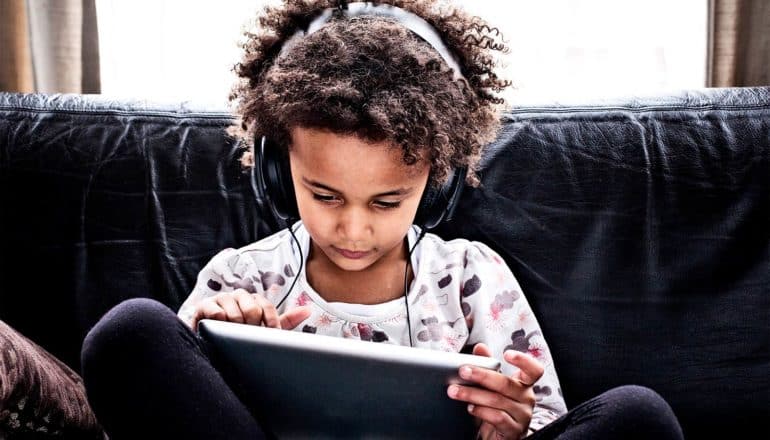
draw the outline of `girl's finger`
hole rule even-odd
[[[498,371],[492,370],[487,368],[469,365],[465,365],[459,368],[459,374],[462,379],[472,382],[486,389],[510,398],[515,397],[520,390],[513,386],[511,378]]]
[[[486,344],[482,343],[477,343],[473,348],[473,352],[471,352],[475,355],[487,357],[492,357],[492,353],[488,346]]]
[[[301,306],[290,310],[286,312],[279,317],[282,329],[293,329],[310,316],[311,312],[310,307],[306,306]]]
[[[244,321],[243,317],[237,303],[233,292],[226,292],[228,293],[223,293],[216,296],[216,302],[224,311],[226,316],[226,320],[230,322],[243,323]]]
[[[519,422],[528,424],[531,417],[535,401],[534,391],[528,390],[516,398],[510,398],[493,391],[470,386],[455,385],[451,385],[447,392],[449,396],[455,400],[466,402],[470,405],[503,411]]]
[[[261,325],[263,317],[263,311],[260,304],[256,298],[257,294],[251,294],[245,291],[245,293],[237,295],[237,302],[246,324],[257,325]]]
[[[482,439],[484,440],[493,438],[494,432],[494,427],[487,422],[481,420],[481,419],[475,418],[480,422],[480,426],[478,432],[477,439]]]
[[[193,318],[192,326],[193,330],[197,331],[197,324],[202,319],[226,320],[226,315],[223,309],[213,300],[208,300],[200,303]]]
[[[505,361],[515,366],[520,370],[513,376],[520,384],[526,387],[530,387],[541,378],[544,372],[544,367],[540,362],[529,354],[520,352],[513,350],[507,350],[504,354]]]
[[[474,416],[482,420],[482,425],[487,423],[491,427],[484,429],[483,425],[482,427],[484,430],[483,438],[519,438],[524,429],[524,425],[515,420],[507,413],[497,409],[480,406],[469,406],[468,411]]]
[[[255,295],[254,298],[258,303],[262,310],[262,321],[266,327],[281,328],[281,323],[276,309],[274,305],[262,295]]]

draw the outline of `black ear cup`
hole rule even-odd
[[[261,199],[269,206],[275,217],[289,224],[299,220],[299,216],[290,168],[288,156],[285,150],[275,145],[271,145],[267,138],[263,136],[259,141],[255,140],[255,165],[252,169],[252,185]]]
[[[419,206],[414,223],[423,228],[429,230],[434,228],[444,221],[447,221],[451,219],[458,204],[465,182],[467,172],[466,168],[462,167],[453,169],[446,183],[438,188],[429,185],[424,192]]]

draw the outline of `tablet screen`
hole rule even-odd
[[[212,362],[242,401],[247,405],[266,431],[270,432],[277,438],[387,438],[399,439],[424,438],[474,438],[476,430],[473,417],[467,413],[467,404],[450,399],[445,392],[450,383],[465,383],[457,374],[461,365],[470,364],[493,369],[500,369],[499,360],[474,355],[407,347],[211,320],[201,320],[198,325],[199,334],[208,347]]]

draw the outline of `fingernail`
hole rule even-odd
[[[450,385],[447,392],[449,396],[449,397],[456,398],[459,392],[459,388],[455,385]]]
[[[474,411],[475,407],[475,405],[473,404],[469,404],[467,408],[468,412],[471,413]]]
[[[470,367],[464,366],[460,368],[460,376],[464,379],[470,379],[472,376],[472,370]]]

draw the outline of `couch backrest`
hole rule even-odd
[[[515,107],[505,117],[500,138],[487,149],[481,171],[483,187],[466,190],[454,221],[439,228],[445,238],[460,236],[481,240],[500,252],[518,277],[539,319],[554,355],[567,401],[570,406],[613,386],[630,382],[650,386],[670,401],[690,438],[729,433],[749,422],[770,433],[770,88],[703,89],[662,96],[573,105]],[[239,151],[224,129],[233,121],[223,109],[203,109],[184,104],[158,104],[109,100],[93,96],[0,94],[0,317],[77,368],[80,343],[87,330],[110,307],[129,297],[150,296],[176,308],[188,294],[202,265],[222,247],[243,245],[275,231],[275,224],[255,197],[237,161]]]
[[[263,236],[270,228],[259,212],[237,160],[238,150],[224,130],[233,121],[226,112],[195,110],[183,104],[165,106],[138,102],[109,101],[95,96],[1,94],[0,99],[0,201],[3,212],[0,225],[0,317],[78,368],[80,343],[86,332],[106,310],[124,299],[139,296],[154,297],[171,306],[178,306],[190,291],[198,271],[218,248],[243,244]]]
[[[615,385],[640,383],[659,391],[672,405],[685,426],[689,438],[728,438],[750,423],[770,436],[770,87],[692,91],[676,95],[583,106],[516,109],[506,118],[504,131],[487,153],[482,171],[484,187],[466,192],[458,212],[467,215],[454,224],[447,224],[443,236],[465,236],[489,243],[509,262],[531,301],[554,355],[567,403],[571,406]]]

